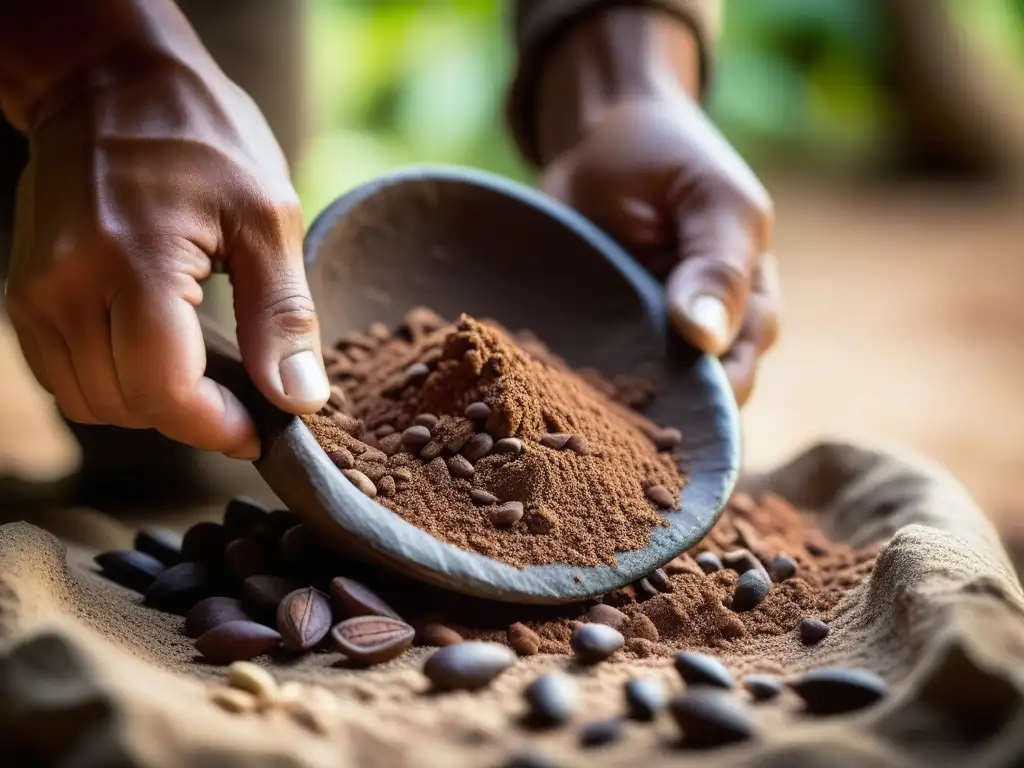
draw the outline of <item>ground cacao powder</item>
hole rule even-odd
[[[827,621],[840,599],[870,575],[881,543],[858,549],[828,539],[813,513],[800,511],[770,492],[755,498],[739,492],[730,501],[719,524],[699,546],[665,565],[665,578],[646,579],[592,601],[561,606],[534,606],[500,603],[456,594],[413,580],[376,565],[347,559],[340,561],[335,554],[321,550],[315,539],[307,540],[302,563],[315,568],[302,580],[324,590],[332,577],[341,575],[365,585],[409,624],[467,640],[481,640],[505,643],[522,655],[541,653],[570,654],[570,635],[579,622],[595,621],[613,624],[627,639],[621,655],[638,658],[666,655],[685,649],[719,652],[755,650],[771,637],[793,632],[794,642],[799,642],[798,626],[805,617]],[[699,553],[710,552],[720,555],[743,548],[755,554],[761,568],[783,553],[797,561],[796,574],[772,585],[766,598],[750,611],[732,611],[732,596],[740,573],[729,568],[705,574],[694,560]],[[418,632],[417,644],[430,644],[425,633]],[[661,586],[652,591],[651,581]]]
[[[615,607],[627,617],[617,628],[627,638],[624,653],[636,657],[667,655],[682,649],[739,650],[772,636],[795,632],[803,618],[825,619],[845,593],[870,575],[880,544],[858,549],[828,539],[813,513],[800,511],[770,492],[755,499],[744,493],[735,494],[718,525],[700,545],[665,566],[670,591],[650,596],[634,585],[603,596],[601,603]],[[416,621],[417,614],[429,610],[432,621],[457,624],[464,638],[503,642],[515,647],[524,630],[532,630],[540,653],[570,653],[569,639],[576,622],[587,621],[587,612],[596,602],[554,607],[534,607],[494,603],[456,595],[406,581],[386,583],[368,574],[377,590],[408,620]],[[783,552],[798,562],[796,575],[772,586],[768,596],[754,610],[738,613],[729,608],[739,572],[727,569],[704,575],[693,558],[704,551],[720,554],[742,548],[755,552],[764,565]]]
[[[379,327],[369,334],[348,335],[326,354],[330,375],[338,387],[326,411],[306,421],[326,451],[345,455],[338,465],[362,470],[371,478],[393,478],[394,490],[385,493],[377,480],[378,500],[439,538],[519,565],[555,561],[585,564],[609,560],[615,552],[644,545],[659,519],[650,488],[660,484],[676,501],[682,480],[670,451],[679,436],[655,426],[631,409],[649,401],[654,391],[644,376],[607,382],[593,371],[573,372],[529,332],[513,337],[495,324],[464,317],[453,327],[427,310],[415,310],[392,337]],[[698,546],[637,583],[604,596],[600,602],[625,614],[618,628],[627,639],[622,654],[635,657],[666,655],[682,649],[739,650],[796,629],[804,618],[825,619],[844,594],[871,574],[878,546],[856,550],[829,539],[814,517],[770,493],[755,498],[739,492],[731,499],[719,523]],[[367,565],[347,564],[352,576],[371,586],[411,624],[447,627],[463,638],[507,643],[519,652],[570,653],[570,634],[597,602],[550,607],[507,605],[454,594]],[[482,426],[494,441],[514,434],[523,444],[521,457],[491,452],[476,460],[471,480],[454,477],[443,457],[464,448]],[[782,575],[764,600],[752,610],[737,613],[730,607],[739,572],[752,566]],[[528,514],[510,529],[498,530],[481,511],[494,501],[522,500]],[[694,558],[704,552],[737,565],[705,574]],[[427,426],[431,436],[418,435],[412,450],[394,451],[410,425]],[[543,509],[556,510],[547,529],[530,526]],[[573,434],[586,438],[586,453],[563,449]],[[438,442],[443,450],[426,462],[413,453]]]
[[[196,649],[224,660],[247,658],[276,646],[282,636],[246,619],[280,624],[281,602],[290,587],[293,595],[333,593],[336,610],[328,620],[325,596],[322,624],[372,613],[403,619],[402,636],[423,645],[453,645],[469,639],[504,643],[521,655],[570,653],[572,632],[584,622],[605,624],[618,630],[626,640],[619,654],[627,659],[666,655],[682,649],[760,656],[771,650],[774,637],[791,633],[793,643],[809,642],[800,625],[820,623],[815,641],[828,643],[828,623],[836,618],[839,601],[870,574],[883,541],[857,550],[827,538],[814,513],[801,512],[770,492],[754,497],[739,492],[730,500],[719,524],[700,545],[631,585],[594,600],[562,606],[529,606],[492,602],[445,591],[370,563],[329,551],[299,523],[283,535],[259,521],[236,542],[258,538],[266,543],[270,556],[263,561],[275,574],[250,577],[241,585],[226,576],[223,560],[206,564],[185,562],[159,573],[167,609],[189,611],[184,630],[191,635],[205,625]],[[209,573],[201,594],[212,592],[241,614],[213,637],[203,640],[224,617],[210,613],[210,599],[194,605],[200,593],[191,582],[167,582],[172,572],[184,566]],[[145,569],[136,567],[119,552],[96,556],[107,576],[135,590],[141,587],[134,577],[140,573],[154,583],[145,590],[148,602],[157,583]],[[747,575],[775,573],[764,599],[748,609],[737,613],[735,588],[742,569]],[[735,565],[705,574],[696,560],[706,561],[709,556]],[[767,657],[758,670],[770,672],[771,660]],[[281,588],[269,589],[267,584],[276,578]],[[261,593],[254,602],[252,588]],[[788,568],[772,567],[784,561]]]
[[[518,566],[556,562],[584,566],[615,562],[615,553],[644,547],[654,527],[665,524],[660,510],[677,507],[683,479],[672,451],[679,438],[677,431],[661,429],[612,397],[636,404],[650,397],[649,381],[602,382],[591,372],[579,376],[530,334],[517,339],[493,322],[464,317],[449,325],[427,310],[413,310],[393,336],[377,325],[368,334],[348,334],[324,355],[336,390],[326,410],[305,421],[324,449],[379,502],[437,538]]]

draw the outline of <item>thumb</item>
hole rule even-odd
[[[756,218],[745,205],[726,200],[708,201],[697,209],[690,207],[679,216],[679,244],[681,260],[666,282],[666,293],[670,320],[677,333],[699,349],[716,356],[724,354],[734,342],[742,324],[750,291],[752,269],[759,249]]]
[[[234,292],[237,335],[244,364],[251,378],[265,397],[282,410],[295,414],[315,413],[327,402],[330,392],[322,358],[318,321],[306,278],[299,241],[285,246],[275,254],[265,246],[232,255],[230,269]]]

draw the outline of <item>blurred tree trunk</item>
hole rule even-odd
[[[1019,110],[1015,112],[1020,97],[1006,92],[1010,84],[992,74],[963,35],[954,27],[943,3],[938,0],[876,0],[890,26],[891,47],[887,64],[887,83],[891,100],[902,119],[906,171],[978,179],[1003,180],[1019,174],[1024,140]]]

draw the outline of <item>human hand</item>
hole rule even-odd
[[[675,330],[694,346],[721,358],[740,404],[747,400],[753,387],[758,358],[777,340],[779,291],[775,258],[768,250],[772,208],[765,190],[694,103],[683,98],[626,104],[611,109],[582,142],[549,165],[542,180],[542,188],[576,208],[633,251],[653,274],[665,282],[669,316]]]
[[[330,395],[321,357],[318,324],[302,265],[302,215],[281,151],[258,109],[203,52],[188,60],[158,54],[130,71],[92,73],[93,87],[62,104],[30,131],[30,160],[21,181],[16,212],[15,239],[7,291],[8,312],[32,372],[73,422],[156,429],[172,439],[246,459],[259,458],[259,440],[248,412],[231,392],[205,376],[205,349],[196,310],[204,295],[200,283],[214,271],[224,269],[233,282],[238,340],[245,367],[264,397],[290,413],[315,413]]]
[[[544,190],[580,211],[631,250],[654,275],[664,281],[670,320],[676,331],[694,346],[721,358],[741,406],[752,391],[759,357],[775,342],[778,332],[779,291],[776,262],[770,251],[772,208],[768,193],[683,87],[664,87],[665,77],[651,77],[651,81],[604,87],[598,99],[583,93],[574,131],[565,131],[565,117],[554,107],[541,117],[541,146],[546,161],[541,183]],[[564,68],[549,75],[549,99],[566,98],[565,83],[587,68],[588,45],[592,48],[594,29],[584,29],[574,51],[570,40],[565,57],[551,66]],[[605,49],[601,66],[607,70],[615,52]],[[614,31],[621,37],[613,49],[634,49],[621,43],[622,23]],[[670,32],[683,34],[686,27],[673,21]],[[680,41],[673,41],[672,50],[681,50]],[[659,16],[656,23],[669,23]]]

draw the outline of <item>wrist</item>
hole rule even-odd
[[[615,7],[583,20],[573,27],[547,57],[537,85],[536,137],[539,160],[545,165],[578,142],[608,111],[625,102],[661,98],[678,98],[680,93],[698,99],[701,86],[701,63],[700,46],[692,27],[658,8]]]
[[[217,67],[174,3],[167,0],[148,0],[143,4],[127,0],[91,0],[86,3],[67,3],[60,0],[34,0],[45,11],[63,10],[56,21],[47,13],[29,10],[9,14],[0,12],[0,22],[7,22],[8,32],[0,35],[0,78],[0,107],[9,121],[21,132],[30,133],[50,116],[85,94],[108,89],[125,80],[133,80],[155,70],[179,67],[200,70]]]

